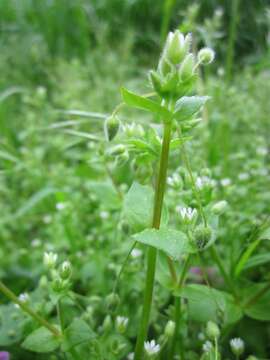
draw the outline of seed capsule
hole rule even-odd
[[[119,119],[115,116],[109,116],[105,121],[104,126],[104,130],[105,136],[108,141],[112,141],[117,134],[119,129],[120,123]]]

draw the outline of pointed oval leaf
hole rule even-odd
[[[174,116],[175,119],[180,121],[190,119],[193,115],[197,114],[207,101],[211,98],[207,96],[190,96],[192,97],[186,96],[181,97],[176,103],[175,109]]]
[[[25,340],[22,345],[24,349],[39,353],[47,353],[51,352],[55,350],[59,347],[60,343],[60,339],[58,338],[54,335],[47,329],[43,327],[41,327],[36,330],[29,335]]]
[[[122,87],[121,91],[123,100],[126,104],[130,106],[148,111],[153,113],[158,114],[166,120],[172,119],[172,115],[169,110],[162,106],[158,103],[151,100],[145,97],[136,94]]]
[[[142,232],[133,235],[134,240],[139,242],[153,247],[164,252],[171,258],[175,260],[179,260],[184,254],[190,253],[194,251],[187,237],[183,232],[175,230],[169,229],[147,229]]]
[[[137,232],[141,231],[146,228],[150,227],[152,222],[153,212],[154,193],[151,187],[134,182],[126,195],[124,200],[123,213],[124,217],[128,223],[131,227],[133,232]],[[168,212],[166,206],[164,206],[164,211],[162,211],[162,226],[168,222]]]

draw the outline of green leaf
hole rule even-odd
[[[142,230],[151,226],[153,213],[154,192],[151,187],[134,182],[130,188],[124,199],[123,212],[124,217],[128,223],[131,227],[133,232],[138,232]],[[168,222],[168,215],[167,208],[164,206],[162,214],[162,226]]]
[[[179,260],[181,256],[185,255],[185,254],[193,252],[193,248],[192,248],[186,235],[182,232],[176,230],[166,229],[147,229],[142,232],[133,235],[134,240],[139,242],[153,247],[166,253],[170,257],[175,260]]]
[[[135,231],[140,231],[150,226],[151,226],[153,207],[153,190],[149,186],[145,186],[138,183],[134,182],[125,197],[124,202],[123,210],[124,216],[127,221],[131,227]]]
[[[111,183],[107,182],[97,181],[90,181],[89,183],[89,187],[92,193],[96,195],[100,202],[108,209],[117,209],[121,206],[121,202],[119,196],[116,191],[114,187]]]
[[[192,139],[192,137],[190,136],[183,136],[180,138],[172,139],[170,143],[170,148],[171,150],[178,149],[186,142]]]
[[[95,333],[93,331],[85,321],[77,318],[78,319],[74,319],[70,326],[65,330],[65,341],[63,349],[66,351],[71,348],[92,340],[96,337]]]
[[[262,240],[270,240],[270,227],[269,227],[260,232],[258,237],[259,238],[257,238],[249,244],[249,245],[242,255],[235,269],[235,275],[238,276],[239,276],[245,267],[251,256],[260,244]]]
[[[255,267],[262,265],[263,265],[270,262],[270,253],[262,253],[264,254],[259,254],[252,257],[247,261],[244,267],[244,270],[248,270]]]
[[[210,320],[217,321],[222,316],[225,323],[227,324],[231,324],[239,321],[242,316],[242,311],[240,307],[234,303],[233,298],[230,294],[214,289],[204,285],[195,284],[191,284],[184,287],[181,291],[174,294],[187,299],[188,301],[188,310],[190,318],[195,321],[201,322],[205,322]]]
[[[174,115],[174,118],[178,120],[179,121],[186,120],[190,118],[194,115],[199,112],[206,102],[206,101],[210,99],[210,97],[206,96],[195,96],[187,97],[189,96],[185,96],[181,98],[180,98],[176,103]]]
[[[0,308],[0,346],[10,346],[21,341],[23,334],[24,328],[28,321],[29,321],[23,314],[20,310],[14,307],[14,304],[7,305],[1,305]]]
[[[51,352],[55,350],[59,347],[60,343],[60,339],[58,338],[50,332],[47,328],[41,327],[30,334],[23,343],[22,346],[24,349],[39,353],[47,353]]]
[[[123,100],[126,104],[130,106],[148,111],[154,113],[158,114],[164,118],[166,120],[168,120],[172,118],[172,116],[171,112],[164,107],[160,105],[160,104],[149,99],[131,92],[124,88],[122,88],[121,91]]]
[[[253,319],[259,320],[262,321],[270,321],[270,289],[254,302],[254,304],[247,306],[244,311],[246,315]],[[243,300],[244,298],[245,303],[247,303],[252,299],[254,298],[255,294],[257,294],[267,286],[267,284],[265,283],[259,283],[261,284],[256,284],[244,289],[242,296]]]

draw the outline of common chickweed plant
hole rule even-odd
[[[140,96],[124,88],[122,92],[123,101],[104,122],[105,138],[88,134],[99,150],[96,160],[105,171],[114,187],[118,203],[122,204],[121,216],[116,215],[119,225],[116,230],[107,219],[114,214],[105,210],[101,211],[98,218],[94,216],[97,199],[91,197],[93,228],[98,220],[103,233],[101,244],[105,247],[104,237],[114,234],[112,239],[118,247],[117,235],[119,227],[126,240],[131,239],[133,243],[123,264],[107,264],[108,274],[116,275],[115,287],[104,299],[94,293],[83,295],[80,287],[89,281],[88,277],[80,280],[76,270],[82,267],[78,245],[71,241],[69,261],[48,249],[44,254],[41,278],[35,291],[17,296],[4,284],[0,281],[0,290],[14,303],[5,305],[1,308],[0,345],[5,347],[20,343],[22,348],[33,353],[40,353],[43,359],[92,359],[96,360],[191,359],[244,359],[250,353],[244,341],[234,329],[234,325],[246,315],[253,319],[262,321],[270,318],[265,310],[269,297],[269,278],[265,277],[262,283],[255,284],[241,278],[250,257],[260,242],[270,237],[266,222],[259,225],[250,236],[250,241],[235,265],[229,273],[216,246],[217,235],[223,230],[219,225],[227,206],[226,200],[217,201],[217,186],[208,168],[191,169],[190,148],[192,130],[197,127],[197,135],[201,131],[199,113],[210,97],[196,95],[197,73],[199,67],[210,64],[214,59],[214,51],[206,48],[200,50],[197,55],[191,53],[191,36],[176,31],[168,36],[156,70],[150,72],[151,93]],[[136,278],[143,278],[136,285],[144,285],[144,297],[127,297],[135,309],[133,314],[129,314],[120,292],[121,276],[129,266]],[[119,113],[124,104],[150,113],[154,122],[144,123],[121,124]],[[112,161],[116,167],[124,167],[129,161],[135,180],[130,187],[120,186],[113,176],[111,165]],[[68,217],[66,203],[59,201],[57,205],[58,217],[66,217],[68,224],[79,226],[76,216]],[[146,256],[146,275],[142,274],[142,250]],[[223,291],[211,285],[213,277],[218,278]],[[93,231],[93,236],[82,250],[95,242],[98,233]],[[129,281],[126,287],[132,291],[136,281]],[[154,292],[155,279],[159,283],[158,294]],[[228,190],[229,180],[223,179],[223,187]],[[66,234],[72,232],[71,227],[65,226]],[[101,286],[97,271],[96,287]],[[107,187],[100,189],[105,198]],[[90,270],[83,267],[82,275]],[[237,196],[237,191],[230,194],[233,198]],[[212,272],[219,269],[219,276]],[[91,252],[93,260],[97,254]]]

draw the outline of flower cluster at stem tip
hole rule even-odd
[[[155,90],[162,98],[167,100],[176,99],[191,91],[194,85],[194,81],[196,78],[196,70],[200,64],[205,65],[209,64],[214,60],[215,54],[213,50],[209,48],[204,48],[199,51],[197,58],[192,54],[191,49],[192,35],[188,33],[185,37],[179,30],[169,33],[159,62],[157,71],[150,71],[150,79]]]

